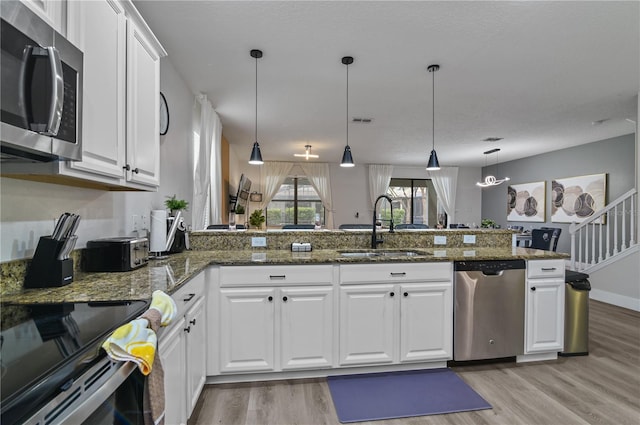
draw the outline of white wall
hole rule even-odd
[[[161,90],[167,99],[170,112],[170,125],[167,135],[160,137],[161,152],[160,187],[157,192],[113,192],[4,178],[0,178],[0,261],[5,261],[32,257],[40,236],[52,234],[55,218],[65,211],[80,214],[81,220],[78,230],[78,248],[86,247],[86,241],[104,237],[133,235],[133,214],[149,216],[150,210],[164,208],[165,197],[176,194],[178,198],[192,200],[192,173],[190,163],[191,153],[189,139],[191,132],[191,111],[194,95],[166,57],[161,62]],[[185,215],[187,224],[192,219],[189,210]],[[100,99],[84,99],[90,102]]]
[[[341,168],[338,163],[330,163],[331,188],[334,211],[334,223],[336,228],[341,224],[367,224],[372,222],[372,215],[373,207],[370,200],[368,178],[368,166],[364,164],[359,164],[352,168]],[[481,169],[476,167],[459,168],[458,187],[456,201],[456,221],[463,223],[476,223],[480,226],[481,218],[481,190],[474,184],[481,178]],[[262,190],[262,182],[260,182],[260,167],[250,165],[242,158],[250,156],[248,151],[238,160],[239,155],[232,144],[229,152],[235,152],[235,156],[230,154],[230,184],[235,191],[241,173],[246,174],[253,182],[252,190]],[[412,167],[394,166],[393,178],[406,178],[423,179],[428,177],[424,167]]]

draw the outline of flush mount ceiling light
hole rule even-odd
[[[295,157],[302,157],[308,160],[311,158],[319,158],[319,155],[311,153],[311,145],[305,145],[305,153],[303,154],[294,154]]]
[[[440,65],[430,65],[427,69],[432,75],[432,148],[426,169],[430,171],[435,171],[440,169],[439,163],[435,149],[435,72],[439,71]]]
[[[348,94],[348,66],[354,62],[354,57],[346,56],[341,59],[342,64],[346,65],[346,129],[346,145],[343,154],[342,160],[340,166],[343,167],[355,167],[348,139],[349,119],[348,105],[349,107]]]
[[[476,185],[483,188],[499,185],[504,182],[510,180],[508,176],[502,179],[498,179],[492,175],[487,175],[482,182],[477,182]],[[487,165],[487,156],[493,153],[496,153],[496,174],[498,174],[498,152],[500,151],[499,147],[491,150],[484,152],[485,158],[485,168]]]
[[[256,69],[255,74],[255,127],[255,139],[250,157],[249,164],[258,165],[263,164],[260,147],[258,142],[257,133],[257,101],[258,79],[257,65],[258,59],[262,57],[264,53],[260,50],[254,49],[250,51],[251,58],[252,56],[255,60],[255,65]]]

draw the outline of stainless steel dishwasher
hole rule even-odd
[[[459,261],[454,263],[455,276],[454,281],[454,361],[459,361],[501,358],[524,354],[525,268],[525,260],[498,260],[496,261]]]

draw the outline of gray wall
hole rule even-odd
[[[493,219],[504,228],[508,225],[522,225],[527,229],[545,226],[563,228],[556,251],[563,252],[570,252],[569,223],[551,223],[551,196],[550,191],[552,179],[603,173],[607,173],[607,186],[606,201],[609,202],[635,187],[635,134],[627,135],[566,149],[499,164],[499,177],[509,176],[511,185],[541,181],[546,181],[546,202],[545,223],[517,222],[507,222],[506,214],[507,184],[483,189],[482,202],[482,217]],[[495,172],[495,165],[483,168],[483,175]]]

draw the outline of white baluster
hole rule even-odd
[[[625,200],[623,200],[622,203],[622,233],[621,250],[624,251],[627,247],[626,242],[627,238],[626,229],[626,225],[627,217],[625,205]]]
[[[576,242],[575,233],[571,227],[572,225],[570,227],[571,251],[571,270],[576,270],[576,245],[575,247]]]
[[[613,255],[617,254],[619,252],[618,247],[618,206],[617,204],[614,208],[614,246]]]
[[[636,226],[636,222],[637,218],[635,208],[637,201],[637,194],[636,194],[631,197],[630,220],[631,224],[630,233],[630,246],[634,246],[636,243],[635,239]]]
[[[579,229],[579,243],[578,247],[579,251],[578,260],[579,267],[578,268],[579,270],[583,270],[584,259],[583,254],[583,232],[584,228]]]
[[[606,214],[606,258],[608,259],[611,255],[611,250],[610,245],[611,237],[610,232],[611,226],[609,210]]]
[[[604,215],[600,215],[599,219],[601,224],[600,223],[599,230],[599,257],[598,262],[602,262],[603,260],[603,232],[602,228],[604,225]]]
[[[592,255],[591,259],[591,263],[592,265],[597,264],[596,261],[596,245],[595,230],[596,226],[593,224],[591,224],[591,230],[592,228],[591,235],[591,240],[592,250],[591,255]]]

